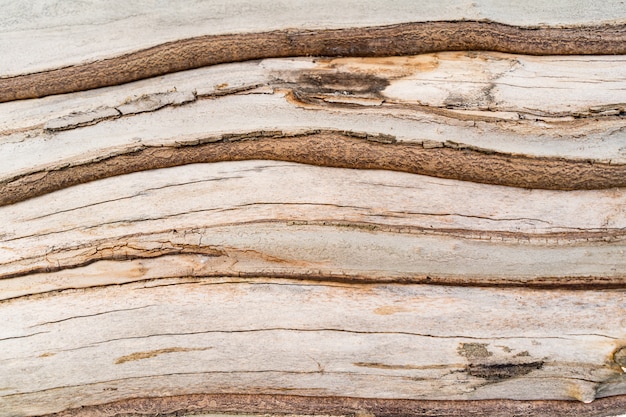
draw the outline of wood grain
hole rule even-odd
[[[389,26],[322,30],[293,30],[246,34],[206,36],[172,42],[113,58],[30,74],[0,78],[0,102],[42,97],[122,84],[174,72],[218,64],[274,57],[309,56],[394,56],[453,50],[482,50],[537,55],[626,54],[626,25],[608,25],[564,28],[528,28],[511,26],[493,22],[455,22],[429,22],[407,23]]]
[[[622,290],[586,291],[582,299],[578,291],[519,289],[511,292],[488,288],[468,288],[421,285],[337,284],[322,282],[255,279],[247,280],[219,279],[190,280],[175,278],[62,292],[45,297],[26,297],[0,302],[0,312],[7,319],[3,330],[0,385],[3,389],[2,417],[20,413],[36,415],[126,399],[131,395],[139,398],[201,393],[228,394],[268,394],[392,399],[480,400],[505,398],[517,400],[540,399],[589,401],[621,393],[624,373],[614,353],[623,347],[623,319],[626,308]]]
[[[626,57],[626,6],[615,0],[590,5],[577,1],[523,4],[485,0],[469,3],[438,0],[385,2],[316,0],[299,4],[235,0],[151,5],[113,0],[105,11],[94,4],[54,0],[26,5],[2,4],[0,34],[0,184],[0,417],[166,415],[209,413],[325,414],[346,416],[437,415],[611,416],[624,411],[626,390]]]
[[[626,67],[620,58],[528,58],[492,53],[448,53],[378,59],[328,59],[272,60],[192,72],[109,90],[106,94],[80,93],[75,97],[5,104],[4,132],[0,152],[8,157],[0,170],[0,205],[9,204],[89,181],[140,171],[204,162],[261,159],[289,161],[324,166],[363,169],[385,169],[481,183],[527,188],[560,190],[605,189],[624,186],[626,136],[620,92],[626,91]],[[236,118],[243,106],[250,112],[244,123]],[[369,130],[373,119],[378,123],[375,131]],[[570,71],[570,65],[577,65],[577,72]],[[14,118],[25,114],[24,122]],[[557,74],[561,81],[552,85]],[[290,125],[295,118],[299,126]]]
[[[269,161],[230,162],[189,165],[112,177],[0,208],[5,225],[0,253],[1,278],[0,287],[7,298],[70,288],[180,276],[282,277],[354,282],[430,282],[439,284],[587,288],[625,288],[625,189],[569,192],[518,189],[434,178],[390,171],[338,169]]]
[[[454,21],[491,21],[521,27],[570,27],[625,23],[626,5],[619,0],[606,0],[591,7],[585,0],[555,0],[549,3],[533,1],[531,5],[493,0],[462,2],[455,0],[422,0],[418,5],[409,0],[398,0],[388,4],[373,0],[346,0],[339,4],[331,0],[311,0],[304,3],[283,2],[278,5],[261,0],[213,0],[205,2],[190,0],[178,0],[176,9],[164,4],[152,4],[149,8],[142,3],[112,0],[105,7],[96,1],[88,7],[79,0],[48,0],[44,7],[37,2],[22,7],[9,1],[4,0],[2,18],[0,22],[0,49],[6,54],[0,64],[0,77],[30,73],[109,58],[145,49],[168,42],[208,35],[264,32],[290,29],[311,30],[381,26],[415,22]]]

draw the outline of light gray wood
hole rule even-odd
[[[547,25],[551,26],[611,23],[624,23],[626,19],[626,6],[620,0],[610,0],[592,4],[586,1],[559,0],[548,3],[539,1],[521,3],[513,1],[484,0],[462,3],[453,0],[416,2],[406,0],[383,3],[375,0],[338,2],[328,0],[270,3],[260,0],[247,0],[177,1],[176,8],[170,5],[118,0],[104,3],[97,0],[85,2],[61,0],[23,4],[8,0],[3,0],[0,6],[3,11],[0,21],[0,48],[5,54],[0,66],[0,76],[16,75],[118,55],[169,41],[204,35],[255,32],[291,28],[337,28],[396,24],[404,22],[450,20],[490,20],[509,24],[526,26]]]
[[[4,317],[2,361],[3,417],[24,409],[33,414],[58,411],[80,404],[114,401],[133,392],[135,396],[189,394],[210,385],[212,392],[245,393],[263,387],[263,393],[278,393],[287,387],[291,394],[388,398],[469,399],[505,398],[522,399],[573,399],[588,402],[621,389],[621,368],[607,365],[623,333],[623,319],[626,307],[622,291],[586,292],[583,300],[578,292],[552,290],[548,292],[429,286],[355,285],[296,281],[238,280],[171,279],[65,292],[42,298],[21,298],[0,305]]]
[[[410,57],[375,59],[288,59],[224,65],[189,71],[106,89],[2,104],[0,155],[6,162],[0,166],[0,175],[5,178],[25,171],[83,160],[142,145],[190,143],[211,135],[266,130],[294,133],[315,129],[333,129],[393,135],[400,142],[443,146],[446,142],[498,152],[536,156],[572,158],[626,164],[626,132],[623,118],[614,116],[626,107],[626,66],[623,57],[533,57],[488,53],[441,53]],[[376,95],[351,90],[342,94],[321,92],[323,85],[301,94],[322,98],[322,104],[316,105],[290,99],[288,92],[314,87],[297,82],[301,77],[326,76],[331,83],[337,73],[382,77],[390,84]],[[239,117],[244,110],[247,118]]]
[[[387,171],[334,169],[271,161],[245,161],[192,165],[115,177],[74,187],[0,209],[5,231],[0,256],[3,276],[16,278],[0,281],[3,297],[18,295],[43,291],[25,284],[34,280],[46,290],[85,285],[83,276],[92,266],[30,276],[28,272],[73,268],[96,261],[130,257],[149,258],[161,255],[201,252],[208,257],[140,261],[134,265],[144,265],[141,274],[130,274],[125,266],[120,274],[103,273],[114,281],[146,279],[164,269],[183,276],[190,267],[193,275],[214,274],[229,275],[263,273],[349,277],[356,279],[423,279],[427,276],[472,282],[523,282],[544,276],[564,285],[574,278],[600,277],[624,280],[626,244],[620,234],[610,240],[599,230],[620,233],[626,226],[626,196],[623,189],[571,192],[528,190],[469,183]],[[74,276],[77,282],[59,280],[59,276]]]
[[[473,25],[471,35],[529,44],[531,53],[543,50],[531,32],[563,35],[561,53],[572,54],[571,40],[618,42],[626,24],[626,6],[620,1],[502,2],[498,1],[348,2],[179,1],[176,5],[147,2],[35,1],[28,5],[0,0],[0,84],[17,89],[42,89],[34,94],[1,92],[0,143],[0,417],[56,417],[222,413],[379,416],[404,415],[616,415],[626,403],[626,55],[559,55],[535,56],[489,51],[445,51],[403,56],[377,56],[388,38],[367,38],[366,30],[387,25],[449,22],[432,30],[445,34]],[[131,81],[117,74],[175,62],[195,59],[222,35],[233,35],[221,64]],[[330,58],[310,55],[306,49],[238,63],[253,33],[262,35],[269,46],[317,35],[330,55],[359,55]],[[364,29],[356,44],[329,29]],[[109,80],[96,88],[79,77],[83,70]],[[185,49],[185,39],[202,36],[206,49]],[[48,81],[63,84],[67,69],[67,90],[44,90]],[[166,54],[140,52],[153,46]]]

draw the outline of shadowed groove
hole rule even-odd
[[[116,85],[189,69],[218,64],[266,58],[305,56],[355,57],[395,56],[458,50],[480,50],[533,55],[591,55],[626,54],[626,24],[567,27],[520,27],[485,21],[442,21],[435,22],[406,23],[394,25],[358,28],[316,30],[294,29],[245,34],[209,35],[170,42],[112,58],[29,74],[0,78],[0,102],[41,97]]]

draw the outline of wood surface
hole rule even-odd
[[[7,51],[0,72],[0,416],[136,416],[208,413],[371,415],[611,416],[626,412],[626,54],[626,7],[613,0],[591,8],[582,2],[523,5],[483,0],[470,4],[425,1],[419,10],[411,3],[350,2],[341,13],[330,2],[314,1],[300,7],[288,2],[280,12],[263,2],[181,2],[178,7],[120,3],[107,11],[95,2],[86,10],[77,2],[52,1],[21,9],[6,1],[0,24],[0,46]]]

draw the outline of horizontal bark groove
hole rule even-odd
[[[501,154],[475,149],[439,148],[425,148],[421,145],[397,143],[392,137],[376,136],[355,137],[350,132],[336,131],[316,131],[291,136],[280,133],[255,132],[218,138],[209,138],[202,143],[172,147],[149,147],[129,149],[125,152],[81,164],[26,174],[0,182],[0,207],[83,183],[134,172],[198,163],[252,160],[276,160],[339,168],[390,170],[464,181],[532,189],[563,190],[581,190],[604,189],[626,186],[626,166],[555,158],[535,158],[526,156]]]
[[[145,415],[177,416],[186,413],[259,413],[298,414],[321,415],[347,415],[387,417],[402,415],[413,416],[514,416],[555,416],[574,415],[582,417],[589,416],[607,416],[622,412],[626,407],[626,396],[616,396],[599,399],[589,404],[572,401],[526,401],[504,400],[450,401],[383,399],[337,397],[311,397],[287,395],[192,394],[180,396],[149,398],[137,398],[99,405],[78,408],[48,415],[43,417],[120,417],[126,415],[140,416]]]
[[[171,42],[113,58],[30,74],[0,78],[0,102],[41,97],[116,85],[179,71],[217,64],[275,57],[306,56],[342,56],[363,57],[405,55],[458,50],[482,50],[535,55],[626,54],[626,25],[604,25],[569,27],[519,27],[492,22],[470,21],[444,21],[399,24],[386,26],[324,30],[284,30],[259,33],[204,36]]]

